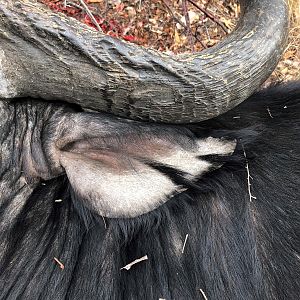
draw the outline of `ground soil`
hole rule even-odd
[[[38,0],[49,6],[52,10],[64,13],[110,35],[141,45],[161,51],[177,54],[178,53],[200,51],[216,44],[234,29],[239,15],[240,8],[236,0],[110,0],[75,0],[71,1],[61,0]],[[291,28],[289,38],[289,44],[280,62],[267,83],[300,79],[300,0],[288,0],[291,12]],[[91,13],[94,18],[90,17]]]

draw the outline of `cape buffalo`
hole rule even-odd
[[[0,98],[0,155],[0,299],[73,299],[175,299],[244,300],[257,299],[298,299],[300,292],[300,204],[299,194],[300,174],[300,82],[279,85],[253,93],[271,73],[285,47],[288,24],[287,8],[283,0],[249,0],[242,3],[243,12],[236,30],[215,47],[196,54],[171,57],[102,35],[60,15],[55,15],[33,0],[0,0]]]

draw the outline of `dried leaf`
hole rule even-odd
[[[180,45],[181,43],[180,35],[179,35],[177,30],[175,28],[174,39],[175,45]]]

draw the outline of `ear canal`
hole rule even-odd
[[[126,218],[135,217],[150,212],[163,204],[173,196],[189,188],[189,182],[194,182],[201,174],[210,170],[212,163],[198,157],[209,154],[231,155],[235,148],[235,142],[211,138],[197,140],[191,133],[177,127],[161,126],[117,119],[110,116],[95,114],[82,113],[72,117],[72,123],[67,120],[66,124],[72,124],[72,129],[66,125],[60,133],[57,141],[60,165],[64,168],[71,185],[74,191],[84,203],[88,207],[103,216],[113,218]]]

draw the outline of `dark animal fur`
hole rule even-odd
[[[81,199],[74,193],[65,176],[61,176],[36,187],[17,214],[9,214],[9,224],[0,235],[0,242],[5,244],[5,250],[0,258],[0,299],[10,300],[21,299],[117,299],[203,299],[201,288],[209,300],[299,299],[300,291],[300,201],[299,196],[300,168],[300,82],[265,90],[253,96],[237,108],[220,117],[197,125],[187,126],[193,132],[238,140],[238,147],[232,157],[209,156],[205,158],[215,163],[226,163],[220,168],[208,173],[199,179],[197,183],[181,182],[189,187],[188,191],[174,197],[158,209],[148,214],[132,219],[106,219],[107,229],[102,218],[94,214],[82,205]],[[119,268],[147,254],[148,260],[137,264],[128,271]],[[181,181],[183,177],[173,170],[155,166],[174,180]],[[7,171],[17,163],[15,158],[1,166],[2,182]],[[2,193],[0,204],[0,220],[5,220],[7,204]],[[255,199],[249,200],[246,166],[248,162],[251,178],[251,191]],[[175,248],[177,238],[182,244],[187,233],[188,237],[183,254]],[[64,271],[53,261],[55,256],[65,265]],[[63,202],[54,202],[60,198]]]

